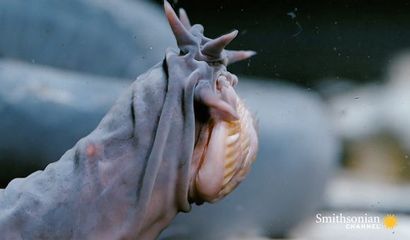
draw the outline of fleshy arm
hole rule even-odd
[[[194,143],[194,130],[193,101],[184,101],[189,98],[193,98],[193,90],[178,84],[182,81],[169,80],[163,66],[159,64],[137,79],[132,85],[120,98],[94,131],[82,139],[62,156],[60,160],[47,166],[45,170],[36,172],[23,179],[14,179],[5,189],[0,191],[0,232],[4,239],[136,239],[154,239],[179,211],[188,211],[190,206],[188,202],[188,173],[183,173],[188,171]],[[176,75],[182,78],[186,76]]]

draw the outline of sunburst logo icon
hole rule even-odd
[[[389,214],[385,216],[383,222],[384,222],[384,226],[388,229],[392,229],[397,226],[397,220],[396,216],[392,214]]]

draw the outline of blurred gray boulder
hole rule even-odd
[[[384,83],[368,84],[360,86],[333,96],[329,98],[329,108],[331,111],[332,118],[339,135],[346,141],[364,141],[384,134],[396,139],[403,150],[410,153],[410,126],[409,128],[410,117],[410,51],[405,51],[394,57],[387,68],[388,72]]]
[[[179,214],[172,224],[162,235],[163,239],[235,239],[239,236],[250,236],[276,237],[285,235],[293,227],[308,217],[313,217],[317,208],[321,206],[322,195],[327,181],[334,171],[338,161],[340,144],[334,132],[323,103],[314,93],[278,83],[262,82],[240,78],[238,86],[240,95],[255,113],[259,121],[260,148],[257,159],[245,181],[233,192],[223,200],[214,204],[198,207],[194,206],[191,212],[186,214]]]
[[[0,27],[1,31],[0,44],[0,57],[17,59],[71,70],[108,76],[119,77],[132,80],[138,75],[162,59],[166,48],[175,44],[167,22],[164,15],[159,7],[147,1],[115,0],[36,0],[32,1],[18,0],[1,0],[0,5]]]
[[[64,152],[94,128],[111,106],[125,86],[124,82],[116,79],[107,79],[58,70],[48,67],[40,67],[32,64],[19,62],[1,60],[0,65],[0,175],[0,180],[5,181],[42,168],[48,163],[58,160]]]

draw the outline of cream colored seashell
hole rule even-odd
[[[194,152],[194,158],[199,159],[198,166],[193,183],[194,188],[191,188],[191,195],[198,202],[206,201],[210,202],[214,202],[222,198],[234,190],[243,179],[250,169],[251,164],[255,161],[258,148],[258,142],[254,119],[243,103],[235,93],[234,96],[235,109],[239,118],[238,120],[228,121],[217,119],[211,122],[207,131],[201,133],[200,142]]]
[[[247,109],[242,101],[238,97],[236,108],[240,119],[235,121],[227,122],[225,125],[227,129],[225,139],[225,164],[223,184],[216,200],[222,198],[234,190],[245,177],[245,175],[249,172],[251,164],[256,160],[258,145],[257,136],[254,119],[251,114]]]

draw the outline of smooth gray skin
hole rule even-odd
[[[243,233],[257,233],[261,235],[282,235],[293,226],[311,214],[320,203],[320,197],[327,179],[336,163],[339,144],[331,129],[322,103],[313,93],[285,85],[240,78],[238,90],[253,111],[259,121],[260,149],[257,160],[246,180],[237,189],[221,202],[210,206],[195,207],[191,213],[177,216],[174,223],[163,233],[163,238],[173,236],[178,239],[185,239],[181,235],[188,239],[198,239],[201,235],[205,239],[218,239],[213,234],[219,233],[225,236]],[[83,76],[34,65],[2,61],[0,65],[0,90],[9,89],[1,92],[1,106],[0,132],[9,133],[0,135],[1,146],[7,143],[8,152],[4,149],[0,150],[0,156],[10,156],[18,153],[27,156],[36,152],[40,154],[26,159],[32,163],[22,162],[23,158],[15,158],[17,165],[23,167],[29,164],[35,169],[41,166],[43,159],[37,156],[48,156],[44,161],[51,162],[61,155],[53,148],[67,149],[99,122],[99,118],[90,116],[102,116],[111,103],[124,87],[116,80],[102,82]],[[34,91],[29,95],[17,102],[3,101],[14,95],[17,89],[29,89],[31,83],[39,86],[44,85],[59,92],[65,91],[72,101],[68,106],[54,101],[42,100],[41,96]],[[0,162],[0,166],[9,162],[4,157]],[[7,78],[9,84],[6,89],[3,84]],[[90,102],[80,101],[85,95]],[[8,139],[14,139],[16,144],[8,143]],[[49,122],[42,125],[40,120]],[[35,137],[33,141],[23,141]],[[9,119],[4,113],[11,114]],[[48,126],[53,126],[51,131]],[[53,147],[48,147],[51,142]]]
[[[107,76],[118,77],[131,80],[151,67],[163,58],[166,47],[177,46],[164,16],[159,7],[147,1],[115,0],[39,0],[32,1],[20,0],[1,0],[0,5],[0,27],[1,31],[0,44],[0,57],[18,59],[24,61],[53,66],[60,68]]]
[[[23,179],[14,179],[4,190],[0,190],[0,234],[3,239],[154,239],[179,211],[187,211],[191,208],[188,199],[188,190],[191,160],[195,141],[194,94],[196,84],[199,79],[213,81],[213,68],[189,58],[179,56],[172,51],[168,51],[166,61],[157,65],[139,77],[122,95],[93,132],[83,138],[58,161],[47,166],[45,170],[36,172]]]
[[[248,81],[240,77],[237,89],[239,94],[251,110],[256,112],[256,116],[259,121],[259,135],[260,143],[258,156],[247,179],[232,193],[224,199],[210,206],[194,207],[190,213],[178,215],[171,225],[162,234],[160,239],[235,239],[235,236],[251,236],[280,237],[284,235],[293,227],[308,217],[314,218],[315,211],[321,204],[321,199],[325,184],[336,168],[339,156],[340,145],[324,106],[319,97],[309,91],[278,83]]]

